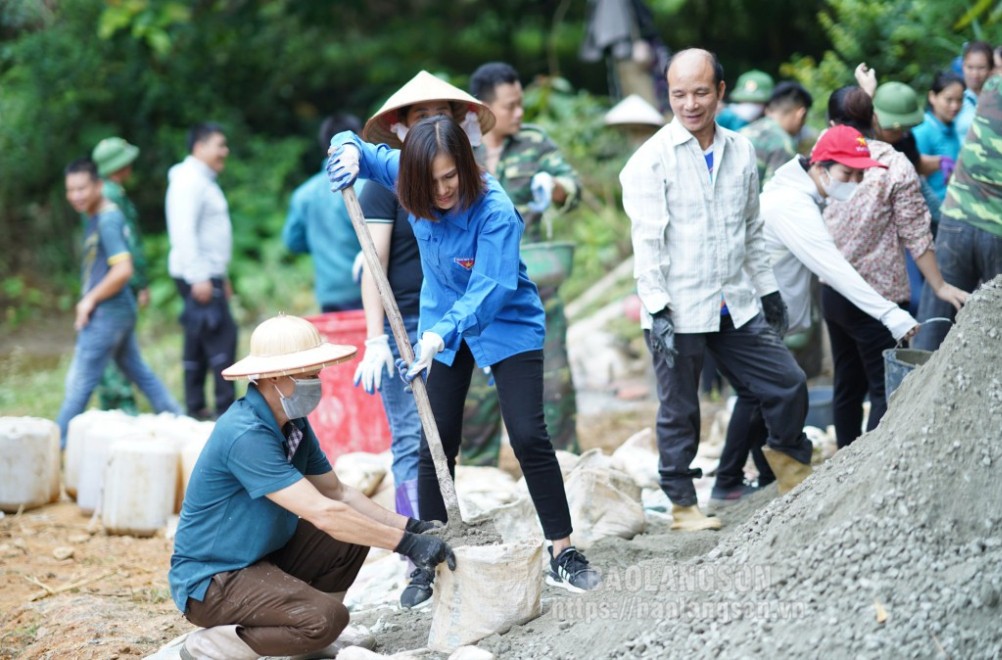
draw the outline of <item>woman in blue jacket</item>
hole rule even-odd
[[[474,368],[490,366],[495,379],[502,415],[514,452],[520,464],[546,538],[552,543],[547,583],[579,592],[597,587],[601,579],[571,542],[571,521],[561,474],[545,425],[543,411],[543,371],[544,313],[536,287],[528,277],[518,251],[524,223],[498,182],[477,165],[469,139],[452,118],[436,115],[411,126],[401,151],[369,144],[350,131],[333,137],[328,170],[334,189],[344,189],[359,175],[395,189],[418,241],[424,280],[421,292],[418,341],[414,360],[404,376],[409,380],[425,371],[429,398],[450,470],[453,474],[462,436],[463,405]],[[446,520],[446,512],[426,438],[422,438],[418,477],[419,509],[424,520]],[[415,605],[431,597],[434,573],[418,568],[400,600],[405,607]]]

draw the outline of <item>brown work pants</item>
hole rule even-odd
[[[286,546],[247,568],[215,574],[202,602],[190,598],[185,616],[192,624],[207,627],[238,624],[238,636],[261,656],[279,656],[306,653],[333,643],[348,624],[349,614],[342,602],[331,594],[346,591],[355,579],[370,548],[336,540],[304,520],[300,520],[295,534]]]

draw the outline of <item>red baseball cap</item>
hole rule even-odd
[[[811,164],[826,161],[833,161],[854,169],[864,169],[874,167],[888,167],[872,159],[865,137],[856,129],[846,125],[838,125],[828,129],[820,136],[811,153]]]

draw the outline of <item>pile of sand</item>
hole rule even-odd
[[[639,556],[631,567],[610,571],[607,590],[552,602],[549,613],[506,636],[495,636],[480,644],[508,658],[559,657],[783,657],[999,657],[1002,651],[1002,438],[1002,277],[982,287],[970,300],[940,350],[901,385],[879,427],[817,469],[815,475],[789,495],[774,499],[737,527],[728,528],[712,551],[690,560],[668,554]]]

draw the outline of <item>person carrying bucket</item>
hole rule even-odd
[[[345,592],[354,581],[371,546],[395,550],[428,571],[444,561],[455,570],[455,557],[447,542],[425,533],[436,526],[386,510],[337,478],[306,417],[321,400],[320,370],[353,357],[355,347],[327,344],[312,323],[297,317],[280,315],[260,323],[250,338],[250,355],[221,371],[225,379],[249,379],[248,392],[220,417],[196,463],[183,502],[168,578],[173,600],[189,621],[204,628],[189,634],[180,650],[180,658],[235,660],[323,652],[316,657],[334,657],[339,647],[362,642],[344,634],[350,616],[342,602]]]
[[[596,588],[601,578],[571,542],[572,525],[561,471],[546,429],[543,412],[543,367],[544,313],[537,289],[529,278],[518,251],[524,223],[497,180],[477,167],[469,137],[451,117],[433,116],[409,127],[402,151],[367,143],[351,132],[339,134],[332,140],[328,170],[334,190],[344,190],[360,175],[396,189],[418,243],[425,278],[421,292],[419,326],[420,338],[414,349],[415,359],[411,365],[397,364],[407,381],[425,373],[428,396],[450,472],[453,476],[462,438],[463,404],[475,366],[492,367],[503,418],[546,537],[552,544],[547,582],[577,592]],[[422,437],[418,477],[419,506],[423,520],[445,520],[446,510],[427,439]],[[412,606],[431,598],[434,572],[419,565],[400,601]]]
[[[812,273],[886,328],[896,340],[907,340],[919,329],[916,320],[895,302],[882,297],[865,281],[839,251],[823,222],[822,208],[831,196],[851,197],[852,187],[868,168],[885,166],[872,159],[865,139],[859,131],[849,126],[837,126],[824,131],[809,157],[796,156],[775,171],[760,197],[760,212],[765,225],[763,234],[781,295],[788,308],[790,321],[789,333],[805,331],[811,324],[811,277]],[[739,394],[733,410],[710,502],[718,506],[735,502],[755,489],[743,483],[745,462],[752,447],[764,445],[768,433],[756,401],[745,394]]]
[[[421,422],[414,399],[403,380],[395,377],[394,361],[400,358],[400,352],[392,332],[372,273],[363,269],[361,285],[367,332],[364,355],[356,370],[354,382],[371,394],[379,390],[391,433],[392,472],[396,491],[395,506],[399,514],[419,518],[417,483],[419,453],[421,438]],[[408,220],[408,213],[400,203],[394,190],[375,182],[367,182],[358,197],[369,232],[399,310],[411,344],[417,343],[419,301],[423,278],[418,244]],[[472,144],[479,144],[481,135],[494,125],[494,115],[486,106],[462,90],[422,70],[391,96],[366,123],[362,134],[364,139],[400,148],[409,128],[420,120],[433,115],[451,116],[463,126]]]

